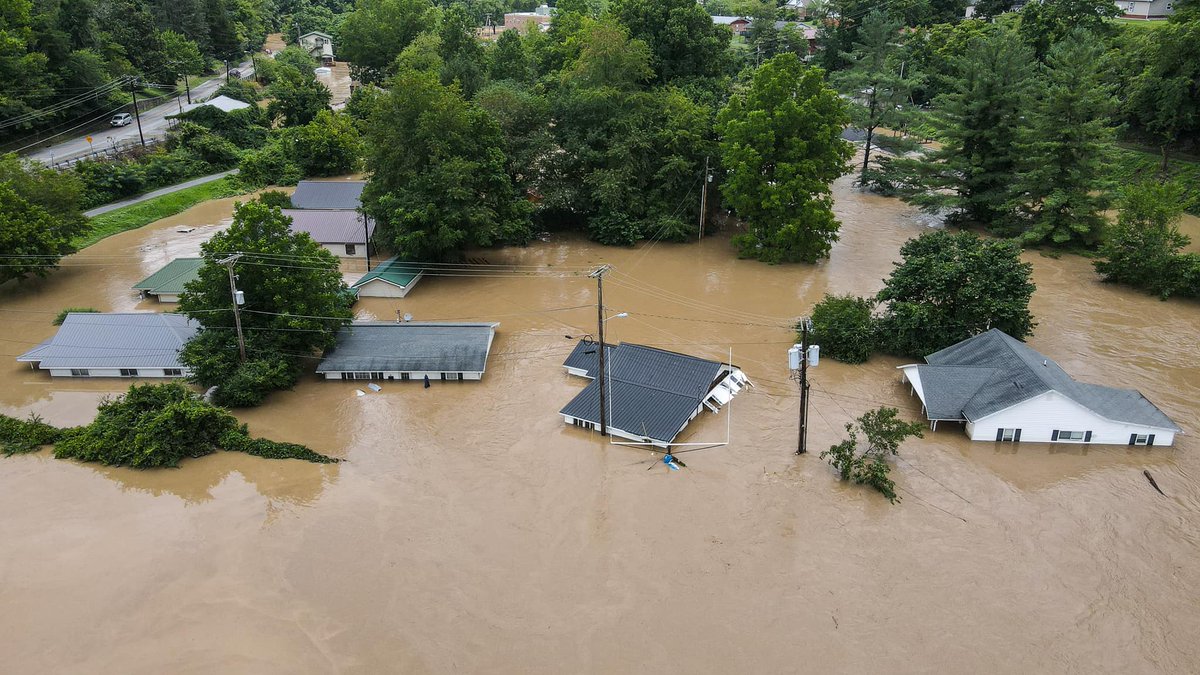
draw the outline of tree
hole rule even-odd
[[[195,380],[204,386],[219,385],[217,403],[254,406],[270,391],[291,386],[298,374],[298,359],[333,346],[337,330],[352,318],[337,258],[311,239],[308,234],[291,232],[289,219],[278,208],[254,201],[235,205],[233,223],[200,246],[205,262],[194,281],[188,283],[178,305],[181,312],[201,324],[201,331],[182,349],[181,358],[193,371]],[[234,251],[244,255],[235,263],[238,287],[246,294],[240,314],[249,362],[240,363],[226,266],[217,263]]]
[[[966,53],[955,61],[955,73],[946,93],[937,98],[943,146],[920,160],[897,160],[892,163],[897,169],[915,174],[907,180],[912,188],[905,198],[932,211],[950,210],[949,222],[1001,225],[1009,222],[1018,194],[1014,180],[1021,159],[1016,140],[1023,126],[1035,70],[1032,50],[1019,42],[1009,30],[999,28],[972,40]]]
[[[1029,124],[1022,130],[1017,149],[1020,158],[1016,210],[1023,216],[1021,241],[1031,244],[1045,243],[1057,246],[1080,245],[1090,248],[1098,243],[1107,220],[1103,212],[1110,203],[1105,163],[1113,133],[1108,115],[1117,105],[1110,89],[1101,82],[1100,62],[1104,51],[1102,44],[1096,37],[1081,29],[1070,33],[1050,49],[1037,86],[1038,93],[1027,113]]]
[[[1038,58],[1044,58],[1053,46],[1074,30],[1083,30],[1100,38],[1111,36],[1113,19],[1122,12],[1112,0],[1056,0],[1052,2],[1027,3],[1020,11],[1019,31],[1022,38],[1033,47]]]
[[[814,306],[811,318],[812,326],[810,341],[819,344],[824,355],[846,363],[864,363],[876,349],[875,324],[872,315],[875,305],[874,299],[855,296],[826,294],[822,300]]]
[[[860,42],[854,43],[853,50],[844,56],[849,64],[849,69],[832,74],[831,80],[839,90],[853,101],[850,110],[854,125],[864,130],[866,135],[860,183],[866,182],[875,128],[880,126],[901,127],[907,114],[903,106],[907,105],[910,93],[919,80],[910,69],[906,79],[901,71],[899,36],[901,25],[878,11],[873,11],[865,17],[859,34]]]
[[[443,63],[441,77],[443,84],[458,83],[465,96],[470,99],[486,78],[486,67],[483,49],[476,35],[476,22],[474,17],[461,2],[456,2],[443,12],[441,24],[438,31],[440,42],[440,53]]]
[[[1124,94],[1124,110],[1138,130],[1158,146],[1161,157],[1161,174],[1167,176],[1171,149],[1186,138],[1195,139],[1200,132],[1200,51],[1195,48],[1200,42],[1200,19],[1185,23],[1169,23],[1140,40],[1139,50],[1143,66],[1129,81]]]
[[[500,35],[489,54],[489,73],[492,80],[511,80],[524,83],[529,81],[532,76],[531,64],[525,48],[525,44],[519,32],[515,30],[505,30]]]
[[[280,132],[279,141],[283,147],[284,153],[296,163],[305,176],[332,176],[350,173],[358,167],[363,151],[359,133],[354,121],[347,115],[322,109],[311,122],[302,126],[285,129]]]
[[[468,247],[527,242],[530,236],[529,203],[516,194],[506,168],[500,129],[488,113],[463,98],[457,87],[441,85],[435,74],[422,71],[402,71],[390,83],[389,91],[382,96],[367,126],[367,167],[373,174],[364,194],[364,208],[378,219],[382,235],[401,254],[417,260],[442,260]]]
[[[1102,259],[1095,261],[1094,266],[1105,282],[1124,284],[1145,290],[1165,300],[1173,294],[1199,296],[1200,290],[1192,274],[1195,267],[1194,255],[1180,255],[1191,240],[1179,230],[1177,224],[1182,214],[1182,187],[1174,183],[1145,182],[1131,187],[1122,192],[1117,223],[1111,228],[1099,253]]]
[[[314,78],[311,73],[303,73],[290,68],[283,68],[270,87],[270,93],[273,98],[268,107],[268,115],[273,119],[282,118],[283,126],[296,126],[310,123],[322,111],[327,110],[332,97],[330,90],[325,85]]]
[[[168,60],[170,71],[176,77],[170,77],[171,81],[191,75],[199,75],[207,71],[207,62],[196,43],[180,34],[170,30],[159,32],[159,37]]]
[[[702,7],[693,0],[612,0],[608,10],[629,32],[632,37],[648,44],[652,57],[651,64],[660,82],[669,82],[682,78],[722,76],[728,66],[727,52],[732,34],[725,27],[716,25]]]
[[[909,437],[923,437],[923,425],[916,422],[906,422],[898,418],[898,409],[881,407],[863,414],[853,423],[844,425],[849,438],[821,453],[820,458],[825,459],[838,470],[841,479],[871,486],[878,490],[893,504],[900,500],[895,491],[895,483],[889,476],[891,467],[887,460],[889,456],[897,456],[900,444]],[[865,437],[865,445],[860,442],[859,433]]]
[[[430,0],[359,0],[356,9],[343,20],[339,31],[341,56],[351,62],[357,79],[369,83],[380,83],[385,79],[390,65],[405,47],[436,21],[437,12]]]
[[[545,172],[545,162],[555,147],[550,127],[551,114],[549,102],[546,97],[532,91],[512,80],[502,80],[490,84],[477,92],[473,102],[487,111],[498,124],[504,140],[504,153],[507,160],[508,171],[519,194],[528,194],[530,190],[540,190]]]
[[[20,279],[29,275],[44,276],[57,267],[61,257],[75,251],[73,240],[90,227],[78,209],[83,191],[80,181],[69,173],[61,173],[33,164],[25,164],[13,154],[0,157],[0,256],[3,260],[0,270],[0,283],[13,279]]]
[[[969,232],[951,233],[943,230],[929,233],[907,241],[899,250],[903,261],[897,264],[876,298],[887,306],[879,325],[881,347],[893,354],[912,357],[923,356],[995,327],[1018,340],[1031,334],[1035,324],[1027,306],[1036,286],[1031,281],[1032,265],[1020,261],[1020,249],[1014,241],[983,239]]]
[[[562,69],[562,78],[565,83],[587,88],[602,87],[612,87],[618,89],[631,89],[652,78],[654,74],[649,64],[651,57],[648,46],[640,40],[630,38],[628,32],[620,25],[610,21],[585,18],[579,31],[568,40],[568,47],[578,55]]]
[[[782,54],[764,63],[754,74],[748,90],[734,95],[718,116],[722,160],[728,173],[721,195],[748,224],[749,232],[735,236],[740,255],[770,262],[812,262],[827,256],[840,226],[833,214],[830,183],[844,172],[853,149],[839,135],[849,119],[845,103],[823,81],[823,71],[803,66],[794,54]]]

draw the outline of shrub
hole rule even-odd
[[[171,141],[172,149],[184,149],[213,168],[222,168],[235,165],[239,158],[238,148],[229,141],[213,133],[207,128],[193,122],[184,122],[179,125]]]
[[[259,405],[269,393],[276,390],[288,388],[294,385],[298,377],[298,372],[294,365],[280,357],[270,359],[253,360],[240,365],[229,378],[219,384],[212,398],[214,404],[229,407],[251,407]]]
[[[301,126],[281,130],[278,137],[282,152],[297,164],[304,176],[332,176],[352,172],[359,164],[363,151],[358,131],[351,117],[322,109],[313,121]]]
[[[4,415],[0,415],[0,449],[7,457],[16,454],[23,454],[36,451],[42,446],[55,443],[61,437],[62,431],[44,422],[37,415],[31,414],[27,420],[21,420]]]
[[[216,90],[215,95],[223,95],[234,99],[253,104],[257,102],[261,97],[257,88],[251,83],[244,80],[239,79],[229,81],[222,85]]]
[[[1106,239],[1099,252],[1102,259],[1093,263],[1105,282],[1121,283],[1144,290],[1165,300],[1172,295],[1197,297],[1200,292],[1197,281],[1197,255],[1180,253],[1191,240],[1177,228],[1177,223],[1182,213],[1182,186],[1170,183],[1145,182],[1122,192],[1118,222],[1108,230]]]
[[[834,359],[848,363],[862,363],[868,360],[872,352],[877,349],[873,314],[874,300],[846,294],[841,296],[826,294],[823,300],[815,306],[812,315],[812,327],[811,342],[819,343],[824,354]]]
[[[242,452],[256,456],[273,459],[297,459],[317,463],[337,463],[339,460],[318,453],[305,446],[298,444],[272,441],[267,439],[249,437],[247,425],[243,425],[237,428],[226,431],[221,437],[219,442],[222,449],[229,451]]]
[[[270,144],[259,150],[250,152],[244,155],[239,165],[239,177],[247,185],[257,187],[272,185],[296,185],[303,176],[301,169],[284,151],[280,144]]]
[[[900,501],[895,491],[895,484],[890,478],[890,465],[887,461],[888,455],[897,455],[900,444],[908,437],[923,437],[923,425],[916,422],[908,422],[898,419],[898,409],[881,407],[864,414],[845,427],[849,438],[821,453],[820,458],[825,459],[837,470],[841,479],[871,486],[879,491],[893,503]],[[866,439],[865,447],[860,447],[859,436],[860,432]]]
[[[282,209],[290,209],[292,206],[290,195],[281,191],[275,190],[269,190],[260,194],[257,198],[261,202],[269,206],[276,207]]]
[[[59,326],[64,322],[67,315],[71,313],[97,313],[100,311],[93,308],[87,307],[68,307],[59,312],[52,321],[52,325]]]

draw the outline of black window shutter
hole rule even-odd
[[[1092,432],[1090,430],[1085,432],[1084,441],[1085,443],[1090,442],[1092,436]]]
[[[1130,437],[1129,441],[1129,445],[1132,446],[1136,444],[1137,436],[1137,434],[1131,434]]]
[[[1020,430],[1019,428],[1015,430],[1013,441],[1015,442],[1019,442],[1021,438],[1021,428]]]
[[[1003,428],[998,428],[996,434],[996,439],[994,439],[998,442],[1002,441],[1003,432]]]
[[[1053,430],[1051,439],[1052,441],[1056,441],[1058,440],[1059,430]]]
[[[1151,434],[1148,436],[1148,440],[1147,445],[1149,446],[1153,446],[1154,444],[1155,435]]]

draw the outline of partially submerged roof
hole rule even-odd
[[[598,343],[591,340],[584,339],[579,341],[571,353],[564,362],[564,368],[584,371],[585,377],[595,378],[598,367],[599,356]],[[614,347],[612,344],[606,344],[606,358],[611,358]]]
[[[151,294],[177,295],[182,293],[186,284],[197,277],[200,269],[204,263],[203,258],[176,258],[162,268],[131,287],[135,289],[145,291]]]
[[[1077,382],[1055,362],[1018,340],[997,329],[992,329],[927,356],[927,365],[905,366],[917,369],[921,383],[922,395],[929,419],[977,420],[1053,390],[1104,418],[1130,424],[1179,429],[1166,415],[1137,391]]]
[[[250,108],[251,104],[224,95],[220,95],[203,102],[199,102],[182,105],[182,113],[186,113],[201,107],[210,106],[217,108],[227,113],[236,110]]]
[[[40,369],[65,368],[181,368],[177,353],[198,330],[199,326],[182,315],[171,313],[69,313],[55,336],[40,346],[16,358],[21,362],[39,362]]]
[[[684,427],[718,381],[724,365],[718,362],[645,346],[625,343],[606,351],[608,426],[669,444]],[[574,418],[599,422],[599,379],[594,379],[560,413]],[[581,341],[581,345],[594,343]]]
[[[374,269],[368,272],[350,287],[356,289],[369,282],[375,280],[402,288],[406,287],[424,272],[424,268],[417,264],[401,261],[397,255],[385,261]]]
[[[361,195],[366,185],[366,181],[346,181],[300,181],[291,197],[292,206],[296,209],[347,209],[351,210],[359,208],[361,204]]]
[[[490,348],[498,323],[395,322],[357,322],[339,330],[335,347],[327,353],[317,369],[317,373],[336,372],[377,372],[382,371],[405,372],[484,372]]]
[[[292,220],[291,231],[308,233],[316,242],[335,244],[366,244],[368,236],[375,230],[375,221],[352,210],[339,210],[327,209],[323,210],[285,209],[281,212]]]

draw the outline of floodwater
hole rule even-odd
[[[842,484],[815,453],[840,439],[843,423],[883,403],[917,420],[920,405],[899,382],[894,358],[851,367],[825,359],[813,372],[812,454],[795,456],[798,398],[785,366],[791,322],[828,291],[866,294],[879,288],[902,242],[924,229],[902,203],[854,191],[847,176],[834,190],[844,232],[830,259],[816,266],[771,266],[735,259],[725,234],[697,244],[612,249],[557,235],[526,248],[475,253],[492,264],[542,265],[544,273],[426,277],[405,300],[367,299],[358,305],[360,317],[497,320],[501,324],[484,382],[384,383],[382,392],[356,397],[357,384],[309,379],[241,416],[256,434],[301,443],[348,461],[332,467],[219,453],[168,471],[140,472],[54,460],[45,452],[0,460],[0,659],[12,673],[871,672],[1058,672],[1179,673],[1200,671],[1200,464],[1195,420],[1200,409],[1199,304],[1151,297],[1099,283],[1086,259],[1029,254],[1038,287],[1031,306],[1040,323],[1031,343],[1083,380],[1138,388],[1187,430],[1174,448],[972,444],[952,425],[905,444],[894,472],[904,502],[894,506],[868,490]],[[555,412],[584,386],[560,368],[575,336],[595,330],[595,282],[574,270],[604,262],[614,266],[605,283],[606,305],[630,316],[609,321],[608,336],[716,358],[730,353],[756,384],[718,416],[706,414],[690,426],[683,441],[729,443],[683,455],[689,468],[670,473],[649,454],[564,425]],[[127,288],[174,255],[194,253],[231,209],[226,201],[205,204],[161,223],[103,241],[69,260],[51,279],[0,289],[0,411],[72,425],[89,420],[100,396],[121,391],[124,381],[54,382],[11,359],[53,333],[49,321],[60,307],[86,305],[105,310],[159,309]],[[1141,473],[1148,468],[1166,494],[1155,493]]]

